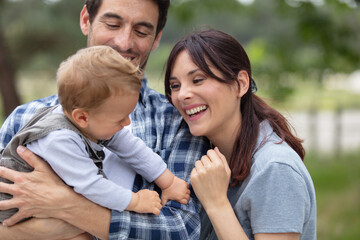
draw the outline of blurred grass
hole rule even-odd
[[[317,221],[318,239],[337,240],[358,240],[360,236],[360,152],[349,153],[339,156],[324,157],[314,154],[310,154],[305,158],[305,163],[312,177],[315,186],[317,201]]]

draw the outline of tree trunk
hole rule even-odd
[[[0,27],[0,91],[2,99],[3,107],[3,113],[5,117],[9,115],[20,103],[19,99],[15,85],[15,70],[5,45],[2,29]]]

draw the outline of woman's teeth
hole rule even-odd
[[[194,108],[187,110],[186,109],[186,114],[191,115],[193,115],[198,113],[207,109],[207,106],[201,106]]]

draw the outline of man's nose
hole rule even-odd
[[[114,40],[115,45],[123,52],[126,52],[133,48],[134,42],[132,31],[130,27],[125,27],[121,29],[116,33]]]

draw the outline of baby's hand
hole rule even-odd
[[[144,189],[137,192],[138,193],[133,193],[131,201],[129,205],[125,210],[134,211],[138,213],[152,213],[158,216],[162,207],[161,202],[159,195],[156,191],[152,191],[147,189]]]
[[[161,203],[163,206],[170,200],[175,200],[182,204],[187,204],[190,198],[190,195],[189,184],[183,180],[179,178],[174,176],[173,182],[172,183],[168,188],[164,189],[162,189]]]

